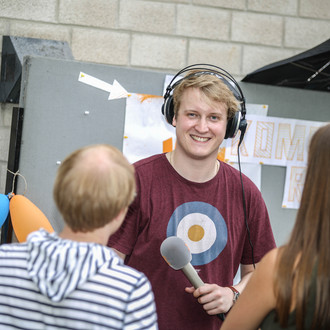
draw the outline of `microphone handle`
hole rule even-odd
[[[183,267],[182,270],[189,281],[194,287],[196,289],[203,285],[204,285],[204,283],[201,279],[197,273],[195,269],[191,264],[192,263],[189,263]]]
[[[192,263],[188,263],[188,264],[184,266],[181,270],[182,270],[189,281],[194,287],[196,289],[203,285],[204,285],[204,283],[201,279],[197,273],[195,269],[191,264]],[[219,317],[223,322],[225,318],[225,317],[224,313],[221,313],[217,314],[218,319]]]

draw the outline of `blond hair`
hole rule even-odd
[[[58,169],[53,191],[54,200],[66,224],[75,232],[87,232],[102,227],[108,223],[113,219],[132,202],[135,195],[136,188],[135,183],[134,168],[127,160],[119,150],[112,146],[103,144],[88,146],[75,151],[66,158]]]
[[[174,89],[173,94],[174,114],[177,118],[177,114],[180,107],[181,98],[183,93],[186,89],[191,87],[200,89],[203,94],[209,99],[216,102],[220,102],[225,104],[227,108],[227,114],[228,120],[234,117],[236,112],[239,111],[239,102],[236,98],[233,93],[226,84],[225,84],[220,76],[214,73],[201,70],[192,70],[182,79]]]

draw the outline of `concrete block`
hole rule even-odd
[[[300,53],[300,51],[287,49],[270,47],[250,46],[246,45],[243,49],[243,60],[242,71],[244,76],[264,66],[275,62],[280,61]]]
[[[139,1],[133,0],[122,0],[120,3],[119,26],[122,29],[128,29],[134,31],[150,32],[160,34],[173,34],[175,31],[175,5],[162,2]]]
[[[88,0],[66,0],[59,2],[59,22],[62,23],[77,25],[90,26],[110,28],[116,28],[118,24],[118,0],[93,0],[92,2]]]
[[[130,37],[128,33],[82,28],[73,28],[72,41],[71,47],[73,55],[76,60],[118,65],[129,65]]]
[[[6,17],[8,18],[41,21],[46,22],[56,22],[56,16],[57,0],[46,0],[48,1],[40,0],[33,0],[29,1],[21,0],[1,0],[0,3],[1,10],[0,13],[1,17]]]
[[[171,69],[180,69],[185,66],[185,62],[187,42],[186,39],[166,37],[145,35],[133,35],[132,44],[131,65],[154,68]]]
[[[196,6],[178,5],[177,10],[177,35],[188,36],[198,38],[221,40],[229,40],[230,16],[230,12],[226,10],[217,9],[213,8],[208,8]]]
[[[330,1],[328,0],[300,0],[300,15],[303,16],[313,18],[326,19],[330,19]]]
[[[0,18],[0,53],[2,49],[2,36],[4,35],[8,35],[9,25],[8,20],[6,19]],[[1,11],[0,14],[1,16]]]
[[[202,63],[211,64],[219,66],[227,71],[232,75],[240,74],[241,54],[241,50],[242,46],[234,44],[226,43],[221,43],[213,41],[197,40],[192,40],[189,45],[188,56],[188,63],[191,64],[198,63]]]
[[[65,41],[70,44],[71,40],[71,27],[62,25],[49,24],[41,22],[36,22],[16,21],[16,20],[10,23],[10,35],[15,36],[26,37],[50,40]]]
[[[294,47],[304,49],[306,50],[315,46],[329,39],[330,21],[325,21],[313,19],[295,18],[285,18],[284,44],[285,47]]]
[[[191,3],[191,0],[166,0],[167,3],[176,3],[180,4],[185,3]],[[155,2],[159,2],[159,0],[149,0]],[[136,0],[138,1],[140,0]]]
[[[193,3],[198,5],[211,6],[222,8],[235,9],[245,9],[245,0],[230,0],[232,1],[224,0],[193,0]]]
[[[257,11],[267,13],[278,14],[287,16],[292,15],[297,15],[298,7],[298,1],[296,0],[269,0],[265,1],[259,0],[248,0],[248,10]]]
[[[262,14],[247,13],[235,12],[232,18],[232,40],[245,43],[253,43],[265,45],[279,46],[282,44],[283,24],[283,20],[281,17],[277,16]]]

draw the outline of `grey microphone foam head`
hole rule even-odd
[[[174,236],[172,236],[165,239],[162,243],[160,249],[161,254],[165,260],[173,269],[177,270],[181,269],[189,263],[192,259],[191,252],[187,246],[181,238]]]

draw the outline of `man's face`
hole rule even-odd
[[[186,154],[186,156],[196,159],[204,159],[210,157],[216,159],[219,147],[223,140],[226,132],[227,120],[227,108],[225,104],[208,100],[204,94],[197,88],[188,88],[183,93],[181,99],[180,107],[178,110],[177,117],[173,119],[173,125],[176,126],[177,144],[177,150]]]

